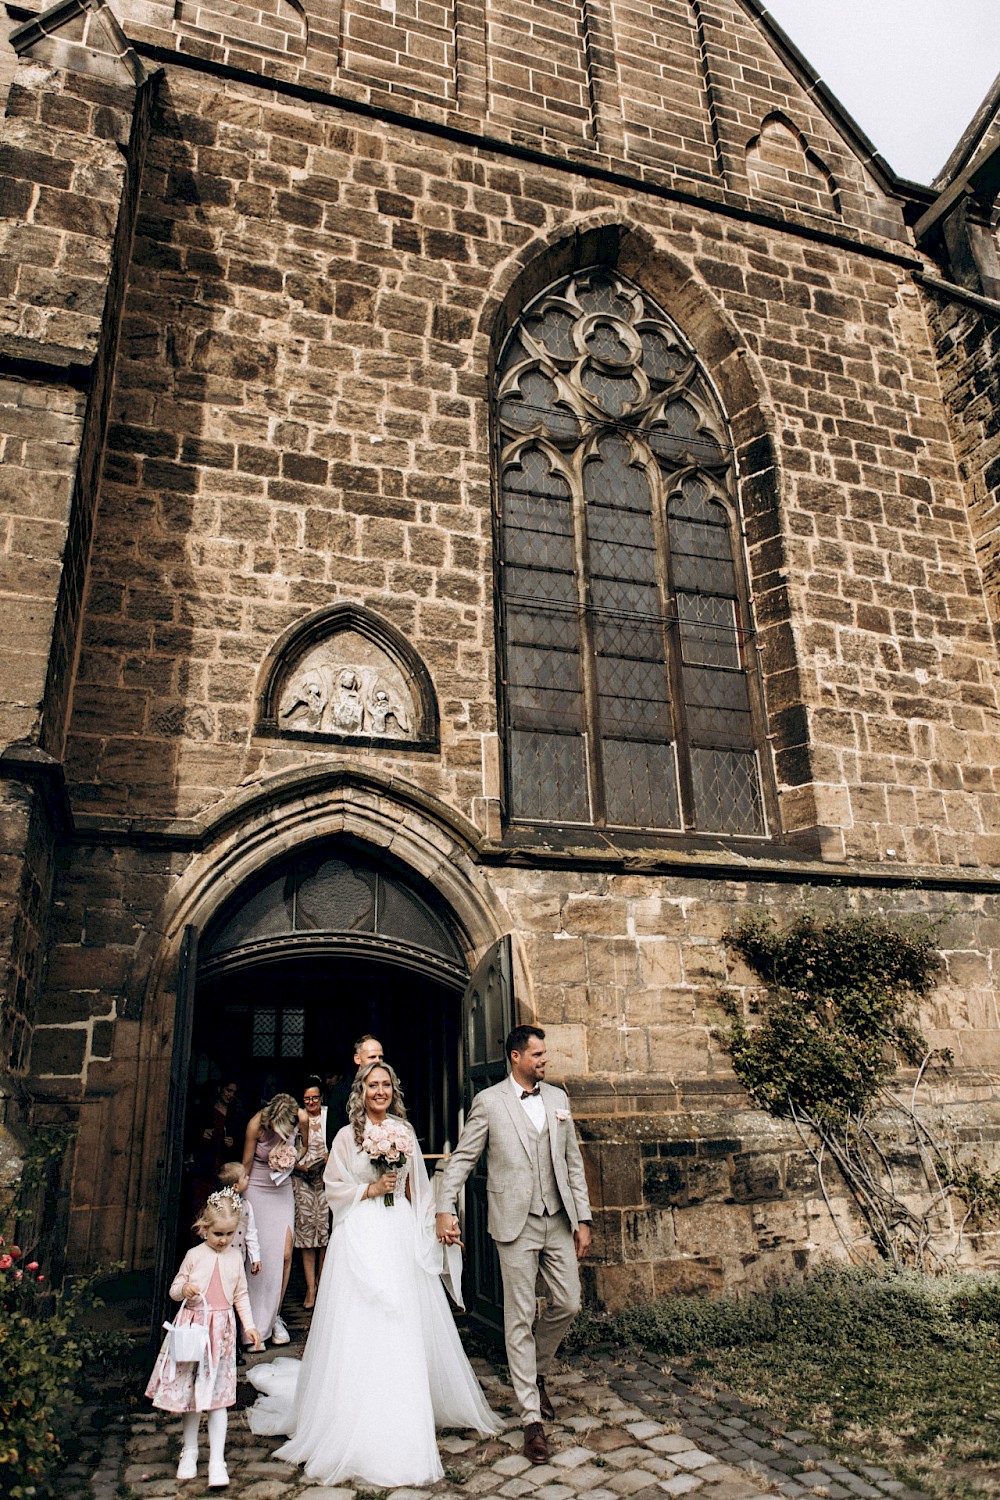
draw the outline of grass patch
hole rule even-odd
[[[941,1499],[1000,1497],[1000,1283],[996,1277],[956,1274],[939,1277],[829,1268],[798,1285],[738,1302],[668,1298],[606,1318],[584,1315],[572,1331],[577,1348],[608,1339],[639,1346],[655,1359],[685,1358],[698,1385],[726,1387],[792,1425],[808,1429],[837,1454],[859,1457],[893,1470],[900,1479]]]

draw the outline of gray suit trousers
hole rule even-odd
[[[565,1211],[555,1215],[529,1215],[522,1233],[513,1241],[496,1244],[504,1286],[504,1324],[506,1348],[512,1383],[525,1425],[540,1421],[539,1394],[535,1377],[547,1375],[560,1341],[579,1310],[581,1298],[579,1271],[571,1225]],[[536,1304],[535,1287],[540,1274],[545,1290],[545,1308],[535,1325]]]

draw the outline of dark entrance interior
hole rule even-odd
[[[199,1166],[200,1133],[209,1125],[220,1085],[232,1078],[239,1090],[227,1114],[227,1132],[233,1136],[232,1160],[241,1157],[246,1120],[273,1094],[286,1091],[301,1100],[306,1077],[353,1073],[353,1043],[365,1031],[377,1035],[401,1080],[406,1107],[426,1156],[433,1158],[449,1150],[457,1135],[460,1099],[461,994],[433,979],[372,958],[288,958],[206,978],[199,984],[193,1018],[187,1116],[185,1124],[185,1203],[190,1202],[190,1178]]]

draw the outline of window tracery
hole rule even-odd
[[[678,330],[639,288],[614,271],[595,267],[562,279],[529,303],[497,362],[496,406],[500,473],[500,595],[508,818],[512,822],[589,824],[610,828],[762,836],[767,830],[746,660],[747,618],[733,517],[733,464],[728,430],[709,383]]]

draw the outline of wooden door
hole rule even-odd
[[[153,1289],[150,1337],[151,1347],[155,1350],[162,1340],[161,1324],[167,1313],[168,1289],[176,1270],[177,1221],[180,1210],[189,1064],[197,969],[198,933],[190,924],[184,929],[178,963],[173,1037],[161,1184],[160,1221]]]
[[[489,948],[480,960],[465,991],[463,1004],[465,1103],[467,1112],[477,1091],[501,1081],[508,1071],[503,1042],[513,1025],[514,1005],[511,939],[506,935]],[[494,1331],[503,1328],[503,1297],[499,1262],[493,1242],[488,1233],[485,1152],[467,1182],[465,1205],[465,1234],[467,1246],[466,1303],[470,1318]]]

